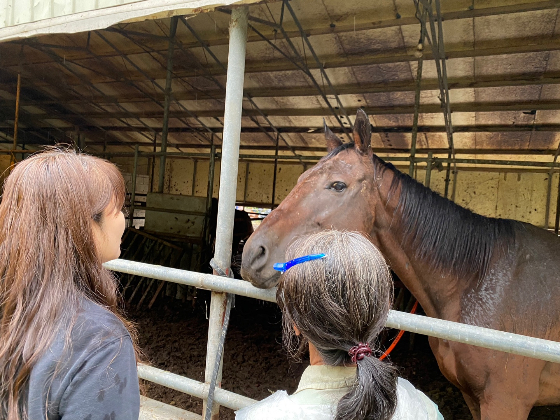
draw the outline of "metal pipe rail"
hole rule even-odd
[[[145,380],[203,399],[207,399],[208,395],[209,385],[189,378],[149,366],[141,364],[138,367],[138,377]],[[215,402],[219,404],[234,410],[238,410],[246,406],[256,403],[258,401],[220,388],[216,388],[214,398]]]
[[[397,311],[391,310],[386,323],[386,327],[405,330],[411,332],[510,353],[539,359],[551,362],[560,363],[560,343],[496,330],[423,316],[409,314]],[[231,293],[276,303],[276,289],[259,289],[242,280],[236,281],[222,277],[119,259],[104,263],[105,268],[115,271],[158,279],[215,291]]]

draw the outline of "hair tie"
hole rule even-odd
[[[369,345],[369,344],[360,342],[358,345],[352,347],[348,352],[351,357],[352,362],[355,363],[358,361],[362,360],[364,357],[372,355],[372,351]]]

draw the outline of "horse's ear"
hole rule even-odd
[[[338,147],[342,145],[342,141],[330,130],[326,124],[326,122],[324,119],[324,127],[325,137],[327,145],[327,151],[330,152]]]
[[[354,124],[353,132],[353,136],[355,144],[359,152],[363,153],[367,153],[370,147],[371,143],[371,125],[368,117],[366,113],[360,108],[357,112],[356,120]]]

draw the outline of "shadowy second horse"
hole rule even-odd
[[[344,144],[325,126],[328,153],[316,166],[302,174],[294,188],[277,209],[269,214],[244,247],[241,275],[256,287],[267,288],[277,284],[279,274],[272,269],[273,263],[285,261],[285,248],[296,236],[326,229],[350,230],[365,233],[382,252],[397,275],[418,300],[428,316],[552,340],[560,341],[560,239],[552,233],[522,222],[484,217],[459,206],[423,186],[374,155],[371,150],[371,126],[366,114],[359,110],[354,129],[354,143]],[[560,365],[538,360],[430,337],[429,342],[442,373],[461,390],[473,417],[478,420],[526,420],[533,405],[560,405]]]

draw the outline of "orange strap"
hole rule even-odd
[[[402,337],[405,331],[401,329],[397,336],[387,350],[380,356],[379,360],[382,360],[388,356],[396,346],[399,341]],[[414,314],[416,310],[418,305],[418,301],[416,301],[412,308],[410,314]]]

